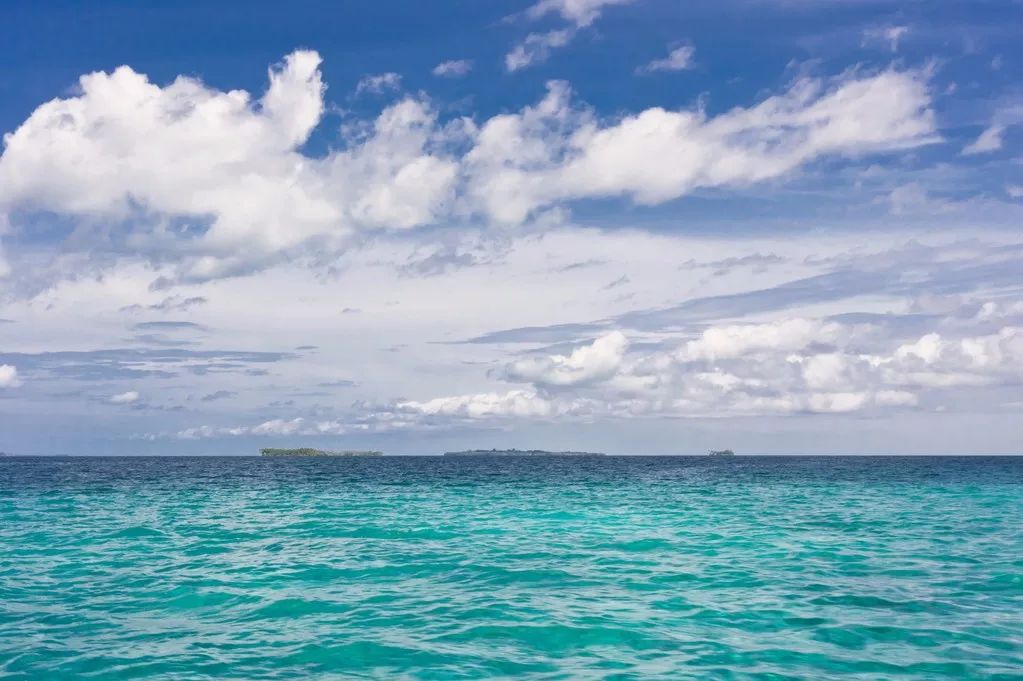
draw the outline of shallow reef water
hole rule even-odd
[[[9,458],[0,459],[0,679],[501,679],[919,679],[962,678],[1023,679],[1023,457],[707,457],[270,459],[250,458]]]

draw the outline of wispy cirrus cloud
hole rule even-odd
[[[972,142],[963,148],[962,154],[966,156],[988,153],[1001,149],[1003,145],[1003,136],[1005,132],[1005,126],[998,124],[993,124],[983,130],[979,136]]]
[[[133,328],[137,330],[154,331],[202,331],[206,328],[197,323],[185,321],[160,321],[141,322],[133,325]]]
[[[494,221],[520,223],[540,208],[586,198],[626,196],[638,203],[652,205],[669,201],[701,188],[747,185],[779,177],[818,158],[907,149],[932,143],[940,139],[924,73],[889,70],[871,76],[843,79],[831,84],[808,78],[800,79],[786,91],[749,108],[738,108],[711,118],[700,111],[669,111],[655,107],[604,126],[586,109],[573,107],[566,83],[550,82],[545,100],[516,114],[496,117],[481,126],[474,148],[464,158],[471,180],[467,187],[468,199],[478,203]]]
[[[398,91],[401,87],[402,78],[400,74],[393,72],[381,73],[383,74],[368,75],[362,78],[357,84],[355,91],[356,96],[363,94],[373,94],[378,95],[388,91]]]
[[[194,296],[184,297],[177,295],[168,296],[157,302],[146,305],[140,304],[134,304],[122,307],[120,311],[127,312],[155,311],[160,312],[183,312],[202,305],[208,302],[207,298],[200,296]]]
[[[864,30],[862,44],[865,46],[871,44],[880,44],[885,46],[893,53],[898,51],[900,42],[906,35],[910,33],[910,27],[903,25],[892,25],[890,26],[873,27]]]
[[[145,348],[139,347],[76,351],[0,352],[0,362],[21,366],[26,374],[42,380],[61,379],[87,381],[103,381],[148,378],[170,378],[183,375],[198,375],[208,373],[241,373],[253,367],[279,362],[291,358],[292,354],[279,352],[191,349],[169,347]]]
[[[505,56],[505,66],[508,71],[513,72],[547,60],[553,50],[567,45],[575,35],[574,29],[557,29],[541,33],[531,33],[510,52]]]
[[[458,78],[466,75],[473,69],[473,61],[469,59],[460,59],[458,60],[451,60],[442,62],[436,65],[432,71],[433,75],[440,77],[451,78]]]
[[[642,66],[637,68],[637,73],[652,73],[662,71],[679,71],[689,69],[693,67],[693,59],[695,52],[695,48],[689,45],[683,45],[670,50],[666,57],[655,59]]]
[[[554,50],[566,46],[580,30],[589,26],[597,20],[605,8],[610,6],[629,4],[635,0],[542,0],[526,10],[525,15],[531,20],[537,20],[552,14],[557,14],[569,24],[565,27],[544,32],[530,33],[505,56],[505,65],[507,70],[513,72],[546,61]]]

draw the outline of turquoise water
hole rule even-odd
[[[0,459],[0,677],[7,679],[348,679],[678,679],[1023,678],[1023,459],[914,458],[614,458],[602,459],[475,459],[389,458],[372,460],[148,459]]]

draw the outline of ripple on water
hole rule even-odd
[[[0,463],[0,677],[15,679],[95,678],[212,679],[373,678],[441,679],[511,677],[547,679],[827,678],[1020,678],[1023,656],[1023,459],[748,459],[711,465],[704,459],[610,458],[590,461],[394,459],[314,462],[223,459],[10,459]]]

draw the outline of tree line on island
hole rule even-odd
[[[262,456],[267,457],[376,457],[383,456],[383,452],[374,450],[346,450],[334,451],[322,450],[311,448],[297,448],[293,449],[273,448],[264,448],[260,450]]]
[[[523,450],[517,449],[472,449],[466,450],[444,452],[443,457],[507,457],[511,456],[528,457],[590,457],[607,456],[602,453],[579,451],[552,451],[536,449]],[[384,455],[382,451],[372,450],[347,450],[331,451],[305,447],[306,448],[264,448],[260,450],[263,457],[379,457]],[[712,450],[707,454],[711,457],[731,457],[736,455],[729,449],[723,450]]]

